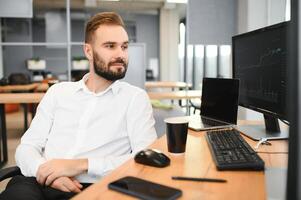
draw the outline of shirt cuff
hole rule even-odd
[[[44,164],[46,161],[46,159],[45,158],[41,158],[37,160],[36,160],[34,164],[33,165],[32,170],[31,174],[32,172],[32,176],[36,177],[37,176],[37,172],[40,165]]]
[[[88,158],[88,174],[94,176],[98,176],[104,173],[106,169],[105,160],[104,158]]]

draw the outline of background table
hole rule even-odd
[[[180,99],[186,99],[201,98],[202,91],[200,90],[189,90],[187,91],[180,91],[162,92],[148,92],[150,99],[156,99],[160,100],[165,99],[175,99],[173,100]]]
[[[0,86],[0,91],[1,93],[14,92],[28,92],[32,91],[39,86],[39,83],[31,83],[33,84],[17,85],[12,85]]]
[[[147,82],[145,83],[145,87],[146,89],[157,88],[167,88],[176,89],[174,88],[183,89],[188,89],[192,87],[192,84],[183,82],[179,82],[165,81],[156,81],[152,82]]]
[[[174,101],[174,99],[178,99],[179,104],[179,106],[183,107],[182,106],[182,98],[181,97],[177,98],[177,96],[185,96],[180,93],[169,93],[165,91],[167,90],[161,90],[164,89],[171,89],[172,92],[179,91],[186,91],[192,88],[192,84],[190,83],[171,81],[155,81],[153,82],[146,82],[145,85],[146,90],[152,95],[152,99],[167,99],[171,100],[172,105]],[[187,94],[186,97],[186,104],[187,114],[189,114],[189,110],[188,101],[187,99],[191,99]]]
[[[30,83],[32,84],[18,85],[12,85],[0,86],[0,93],[21,93],[38,92],[46,92],[48,88],[48,84],[46,83]],[[28,103],[20,103],[24,110],[24,131],[26,131],[28,127]],[[9,98],[12,99],[18,99],[16,98]]]
[[[0,156],[0,167],[1,167],[6,163],[8,159],[7,150],[7,133],[6,126],[5,111],[4,104],[9,103],[22,103],[26,104],[31,103],[39,103],[42,98],[44,95],[44,93],[0,93],[0,127],[1,125],[0,130],[1,132],[0,137],[0,151],[1,149]],[[27,118],[26,116],[25,121]]]

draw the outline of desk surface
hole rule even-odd
[[[44,95],[46,93],[0,93],[0,102],[1,104],[10,103],[39,103]]]
[[[156,81],[152,82],[147,82],[146,81],[145,86],[147,89],[152,88],[185,88],[189,87],[188,88],[192,86],[192,84],[183,82],[179,82],[165,81]]]
[[[26,91],[28,92],[33,90],[39,86],[39,83],[31,83],[33,84],[19,85],[12,85],[0,86],[0,92],[22,92]]]
[[[190,130],[187,140],[186,154],[174,155],[167,152],[166,138],[163,136],[152,144],[151,148],[159,149],[171,158],[171,165],[165,168],[155,168],[135,163],[133,159],[129,160],[124,164],[105,177],[99,182],[91,186],[81,193],[73,198],[76,200],[83,199],[133,199],[133,198],[111,190],[107,188],[108,183],[125,176],[135,176],[155,182],[171,186],[182,189],[183,195],[180,199],[256,199],[266,199],[265,179],[264,172],[248,171],[217,171],[205,139],[204,132],[195,132]],[[261,153],[260,155],[265,161],[266,167],[286,167],[287,159],[287,154],[275,154]],[[188,176],[199,177],[222,178],[227,180],[227,183],[218,183],[198,182],[180,181],[172,180],[170,176]],[[263,145],[260,149],[261,152],[287,152],[287,141],[272,141],[272,146]],[[257,143],[246,138],[252,147]]]
[[[46,83],[31,83],[33,84],[19,85],[12,85],[0,86],[0,93],[17,92],[29,92],[34,91],[43,92],[47,91],[48,87],[48,84]]]

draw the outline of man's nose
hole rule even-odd
[[[114,56],[122,58],[126,58],[127,52],[127,50],[122,48],[123,47],[118,47],[116,50],[116,55]]]

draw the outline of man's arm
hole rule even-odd
[[[62,177],[74,177],[80,174],[85,173],[87,172],[88,166],[88,160],[86,159],[52,159],[40,165],[37,172],[36,178],[38,182],[42,185],[51,185],[57,178]]]

